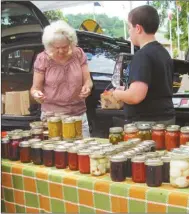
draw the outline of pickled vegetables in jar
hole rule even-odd
[[[142,142],[144,140],[151,140],[152,139],[151,132],[151,126],[148,124],[139,124],[138,126],[139,132],[138,133],[138,137],[141,138]]]
[[[121,127],[113,127],[109,129],[109,139],[110,143],[114,144],[118,144],[119,142],[123,141],[123,128]]]
[[[59,117],[51,117],[49,118],[48,119],[48,126],[49,134],[49,138],[57,137],[61,137],[62,135],[62,125],[61,118]]]

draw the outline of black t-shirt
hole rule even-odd
[[[147,44],[136,53],[133,58],[129,67],[129,71],[128,86],[133,82],[138,81],[146,83],[148,86],[148,91],[145,99],[141,103],[134,105],[126,104],[124,105],[125,119],[133,121],[143,121],[141,120],[151,121],[168,120],[172,118],[175,114],[172,99],[173,60],[171,58],[168,52],[161,44],[156,41]]]

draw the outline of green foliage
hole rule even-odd
[[[60,10],[52,10],[44,12],[44,14],[47,18],[49,21],[50,22],[60,20],[68,21],[67,20],[63,15],[62,11]]]

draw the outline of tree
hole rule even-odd
[[[60,20],[68,21],[67,20],[64,16],[61,10],[57,9],[59,10],[52,10],[44,12],[44,14],[47,18],[49,21],[50,22]]]

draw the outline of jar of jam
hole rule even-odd
[[[43,152],[43,164],[48,167],[50,167],[54,166],[54,145],[52,144],[45,144],[42,146]]]
[[[186,127],[182,127],[180,131],[180,145],[185,145],[187,141],[188,143],[189,139],[189,126],[184,126]]]
[[[22,134],[23,141],[27,141],[32,138],[32,135],[30,131],[28,129],[27,131],[23,131]]]
[[[43,131],[43,140],[48,140],[49,138],[49,131]]]
[[[57,147],[56,145],[54,149],[55,155],[55,164],[56,168],[61,169],[65,169],[68,165],[68,157],[67,148],[65,146],[61,145],[57,145]]]
[[[75,120],[72,118],[66,118],[62,120],[63,126],[63,131],[62,129],[63,134],[63,138],[66,140],[71,140],[75,139],[76,135],[75,124]]]
[[[171,157],[168,155],[164,155],[166,156],[162,156],[161,159],[163,162],[163,166],[162,170],[163,170],[162,176],[163,178],[163,182],[168,183],[170,183],[170,163]]]
[[[130,151],[124,151],[122,154],[126,157],[127,161],[126,176],[127,177],[131,178],[132,176],[132,164],[131,159],[137,154],[132,150],[128,150]]]
[[[37,142],[32,144],[31,145],[31,158],[32,162],[36,165],[40,165],[43,164],[43,155],[42,146],[43,146],[42,142]]]
[[[29,142],[27,141],[22,141],[22,143],[21,141],[19,145],[20,149],[20,161],[23,163],[29,163],[31,160],[31,146]]]
[[[89,155],[91,151],[90,149],[82,149],[78,151],[78,157],[79,169],[80,173],[85,174],[90,174],[90,160]]]
[[[43,129],[37,129],[39,128],[35,129],[32,129],[32,137],[35,138],[42,140],[43,140]]]
[[[123,128],[121,127],[113,127],[109,129],[109,139],[110,143],[114,144],[112,145],[119,144],[117,143],[123,141]]]
[[[61,118],[59,117],[51,117],[49,118],[48,119],[48,126],[49,134],[49,138],[57,137],[61,137],[62,135],[62,125]]]
[[[132,178],[133,182],[138,183],[145,183],[146,181],[146,171],[145,162],[146,158],[145,155],[135,155],[137,156],[133,157],[131,161],[132,161]]]
[[[9,138],[7,137],[3,138],[2,137],[1,146],[1,157],[5,159],[9,158],[8,153],[9,155],[8,151],[9,153],[9,146],[11,142]]]
[[[142,141],[147,140],[151,140],[152,139],[151,134],[151,126],[148,124],[139,124],[138,127],[139,131],[138,132],[138,136]]]
[[[161,186],[163,178],[163,161],[162,163],[161,159],[157,158],[151,158],[153,159],[148,159],[145,161],[146,169],[146,184],[150,187],[157,187]]]
[[[11,139],[11,141],[9,145],[9,155],[8,155],[10,160],[15,161],[20,159],[20,156],[19,145],[22,140],[22,136],[20,135],[13,135]]]
[[[180,188],[188,188],[189,186],[188,171],[189,173],[189,156],[188,152],[182,152],[178,153],[171,153],[170,170],[170,183],[173,187]]]
[[[78,169],[78,153],[77,155],[78,150],[77,147],[70,147],[68,150],[68,165],[70,170],[72,170],[77,171]]]
[[[83,135],[82,134],[82,117],[79,116],[75,117],[77,116],[74,117],[75,123],[75,129],[76,135],[76,139],[82,139]]]
[[[133,126],[131,126],[124,129],[124,141],[128,141],[130,139],[137,138],[138,136],[138,131],[137,127]]]
[[[156,124],[156,125],[152,127],[152,141],[153,139],[156,143],[156,148],[157,150],[161,150],[165,149],[165,128],[164,124]]]
[[[165,137],[165,145],[167,150],[169,151],[175,148],[178,148],[179,147],[180,135],[179,128],[175,126],[168,126],[166,130]]]

